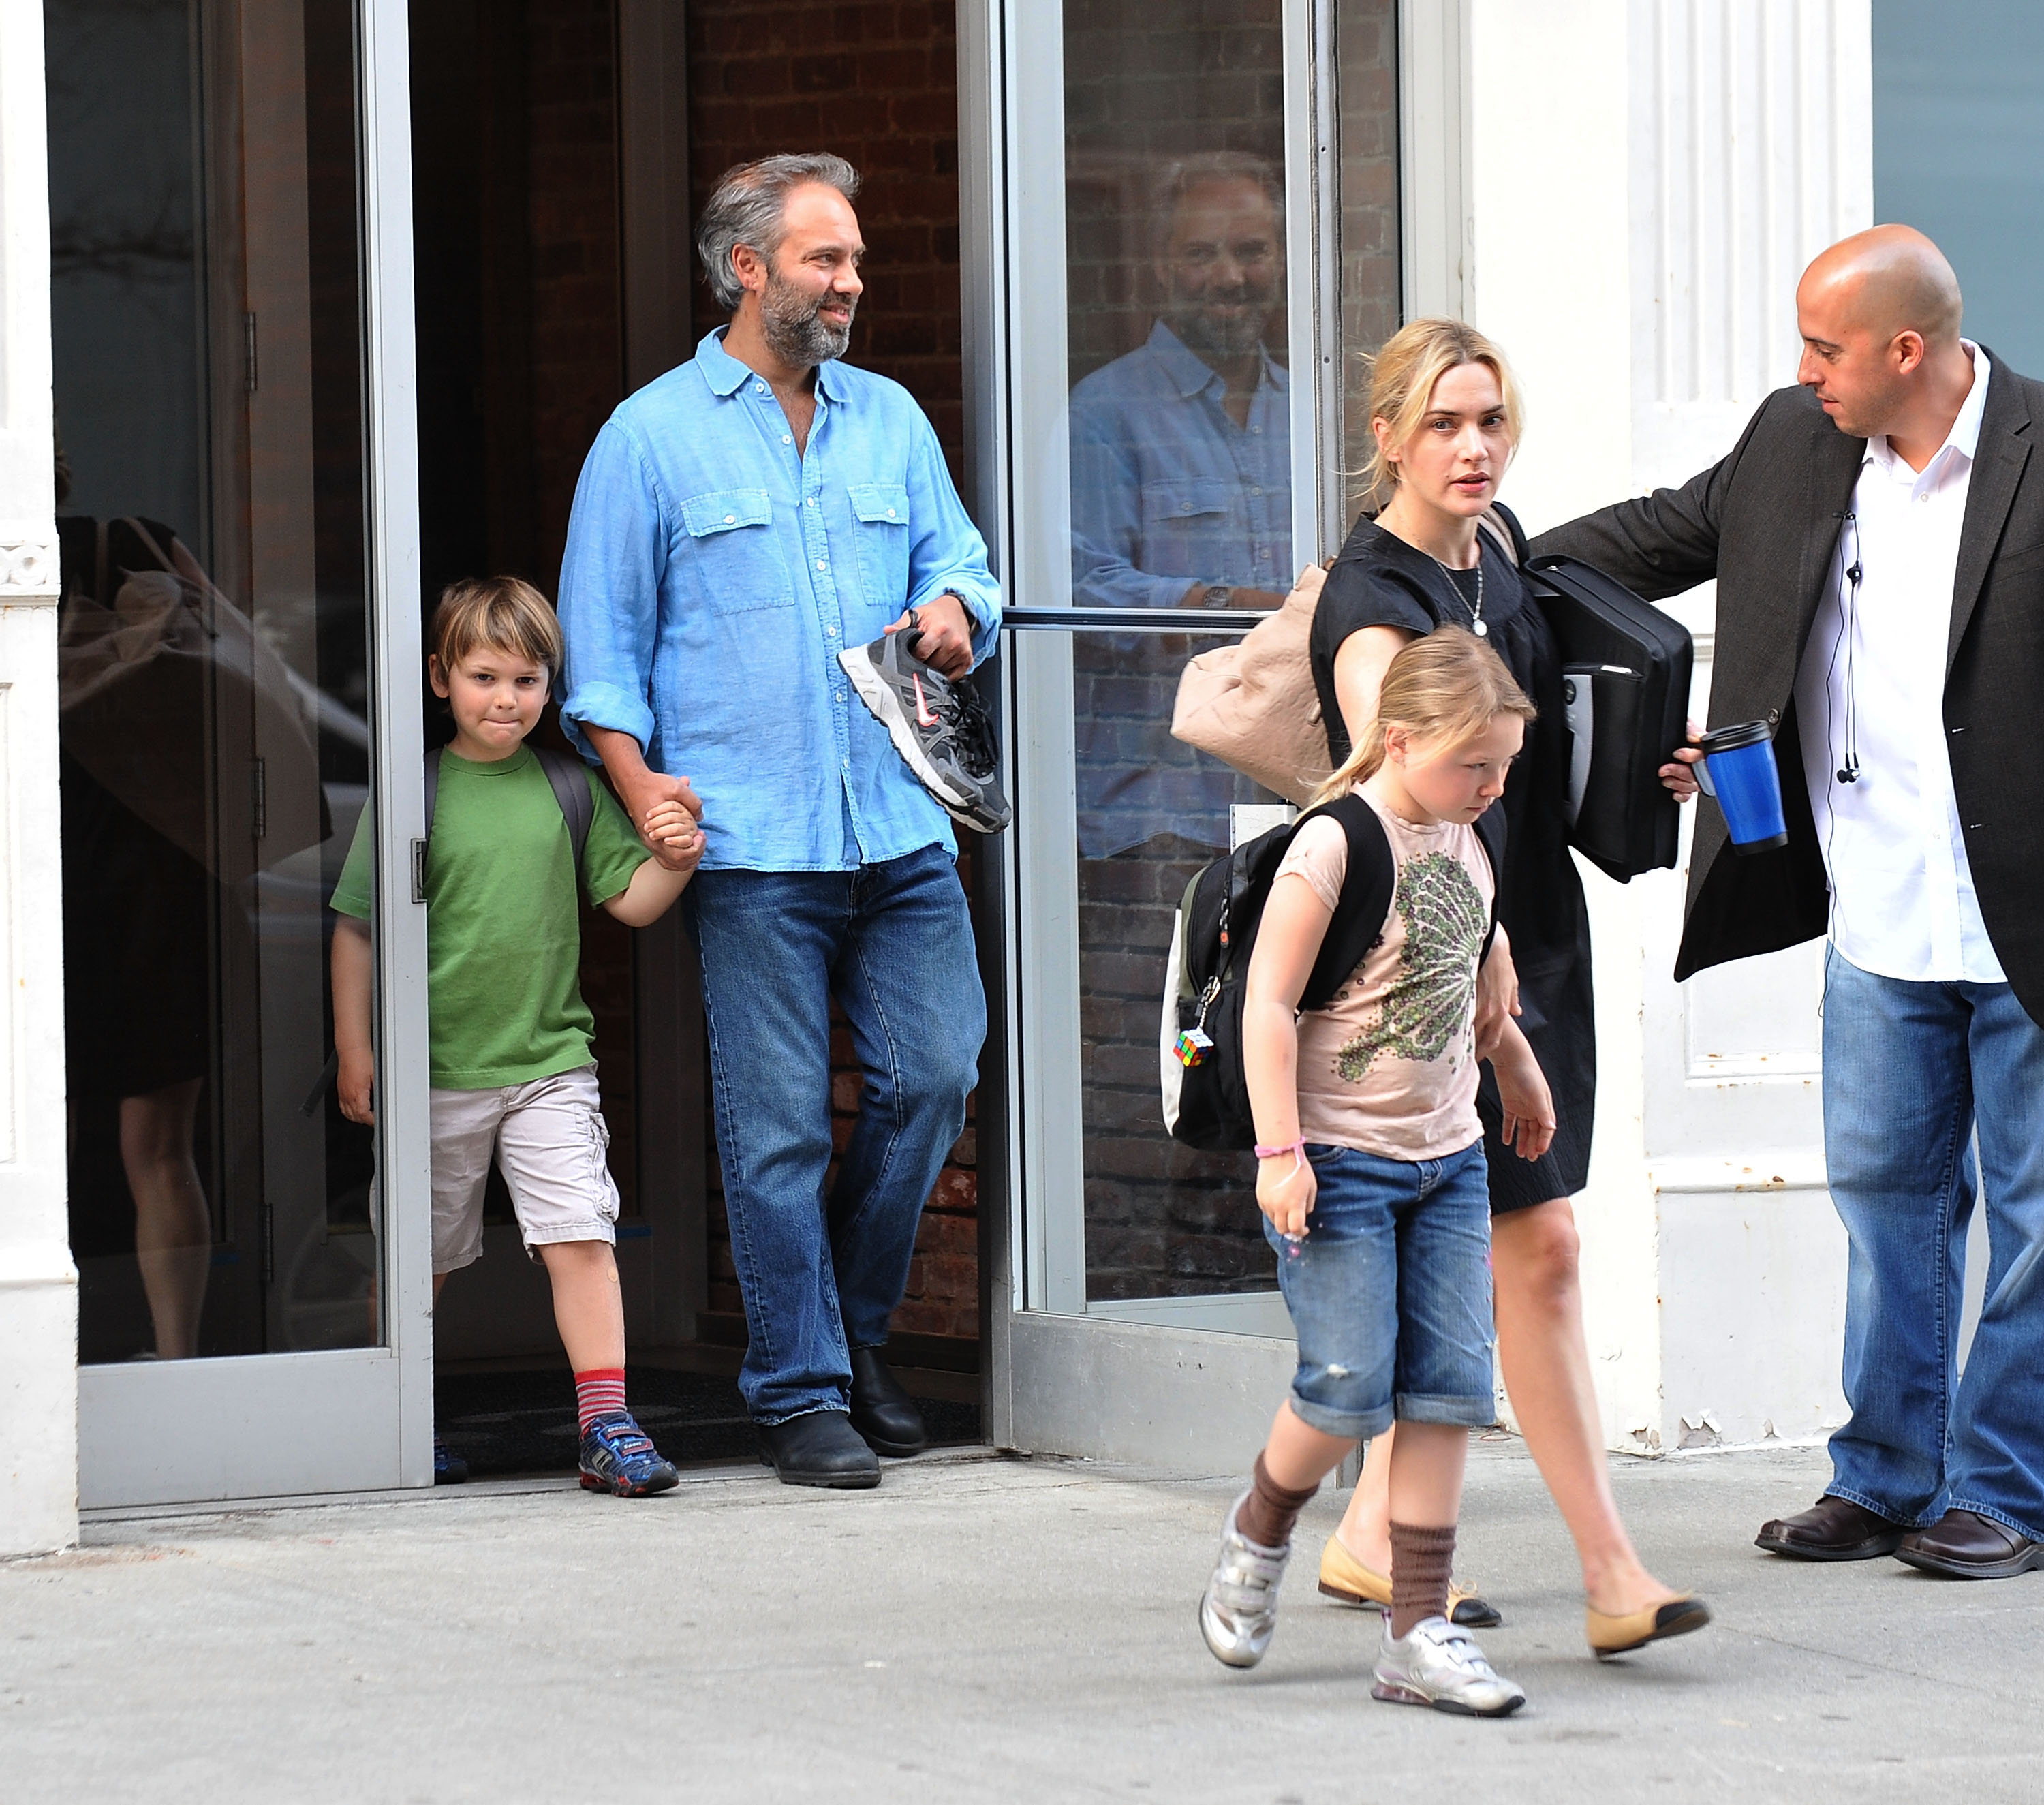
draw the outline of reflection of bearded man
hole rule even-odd
[[[842,357],[847,348],[857,299],[832,292],[813,299],[782,275],[778,251],[771,262],[760,305],[763,334],[774,353],[788,363],[799,367],[812,366]],[[822,317],[826,305],[839,309],[847,315],[841,326]]]
[[[1239,386],[1229,364],[1239,364],[1247,386],[1254,386],[1256,357],[1273,312],[1281,300],[1284,274],[1281,213],[1270,175],[1255,167],[1231,167],[1215,159],[1216,167],[1180,174],[1155,268],[1166,298],[1162,316],[1185,346],[1228,378],[1231,392]]]

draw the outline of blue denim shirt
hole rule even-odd
[[[1074,605],[1134,609],[1178,607],[1193,580],[1286,592],[1293,584],[1289,374],[1266,356],[1243,426],[1225,411],[1224,379],[1159,321],[1144,344],[1087,376],[1073,390],[1070,419]],[[1262,799],[1262,792],[1222,764],[1171,738],[1169,728],[1186,642],[1152,636],[1085,635],[1074,644],[1079,843],[1085,857],[1109,857],[1164,833],[1215,847],[1229,844],[1229,804]]]
[[[705,804],[705,867],[843,871],[953,841],[947,816],[916,779],[836,663],[840,648],[875,639],[905,609],[955,593],[971,616],[976,660],[993,648],[1001,606],[982,538],[959,501],[932,426],[907,391],[889,379],[833,361],[817,369],[816,413],[804,456],[768,384],[723,349],[721,328],[701,340],[695,357],[624,400],[599,433],[583,467],[571,516],[559,600],[567,652],[560,679],[563,724],[576,747],[594,758],[586,725],[630,732],[657,770],[688,776]]]

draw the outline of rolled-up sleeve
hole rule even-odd
[[[1001,618],[1001,592],[989,569],[986,543],[959,499],[932,428],[918,409],[914,415],[915,441],[909,470],[910,517],[914,532],[910,548],[908,607],[922,607],[947,592],[959,596],[971,617],[974,663],[982,661],[993,650]]]
[[[597,755],[582,728],[593,727],[628,732],[644,748],[653,739],[656,719],[648,701],[658,632],[659,591],[666,566],[667,532],[661,493],[629,432],[613,420],[601,430],[584,463],[573,505],[561,577],[559,611],[566,647],[559,685],[563,728],[576,747],[593,759]]]

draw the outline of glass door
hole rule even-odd
[[[1187,659],[1238,636],[1339,539],[1349,508],[1342,344],[1374,347],[1397,322],[1394,5],[1315,6],[1311,0],[1065,0],[1060,30],[1008,11],[1004,75],[1010,600],[1008,672],[1018,820],[1011,858],[1010,1043],[1015,1150],[1009,1348],[1018,1445],[1156,1455],[1192,1445],[1158,1418],[1209,1412],[1212,1397],[1171,1400],[1153,1386],[1190,1359],[1257,1374],[1236,1389],[1267,1420],[1290,1331],[1254,1200],[1251,1158],[1198,1153],[1166,1135],[1158,1096],[1160,1005],[1174,911],[1189,878],[1211,858],[1287,816],[1282,801],[1170,735],[1172,705]]]
[[[417,811],[417,596],[409,370],[410,335],[403,9],[382,0],[45,0],[60,535],[60,699],[71,1218],[80,1288],[81,1498],[88,1505],[429,1482],[430,1417],[421,1234],[424,1132],[402,1075],[422,1064],[423,912],[411,902],[407,838]],[[378,801],[379,1128],[347,1122],[329,1083],[328,893],[372,796]]]

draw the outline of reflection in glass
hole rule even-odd
[[[45,7],[60,547],[60,705],[72,1243],[81,1273],[81,1358],[89,1361],[373,1344],[378,1338],[370,1136],[344,1123],[319,1081],[329,1043],[322,900],[366,797],[368,778],[352,5],[346,0],[48,0]]]
[[[1194,0],[1074,0],[1064,7],[1074,605],[1100,609],[1274,608],[1293,581],[1281,10],[1276,0],[1216,10]],[[1197,1154],[1164,1135],[1157,1088],[1158,1000],[1174,908],[1192,874],[1230,843],[1233,805],[1274,801],[1224,765],[1174,740],[1168,731],[1178,678],[1189,655],[1223,641],[1118,632],[1077,636],[1074,645],[1088,1296],[1101,1300],[1272,1288],[1273,1263],[1258,1230],[1248,1158]]]

